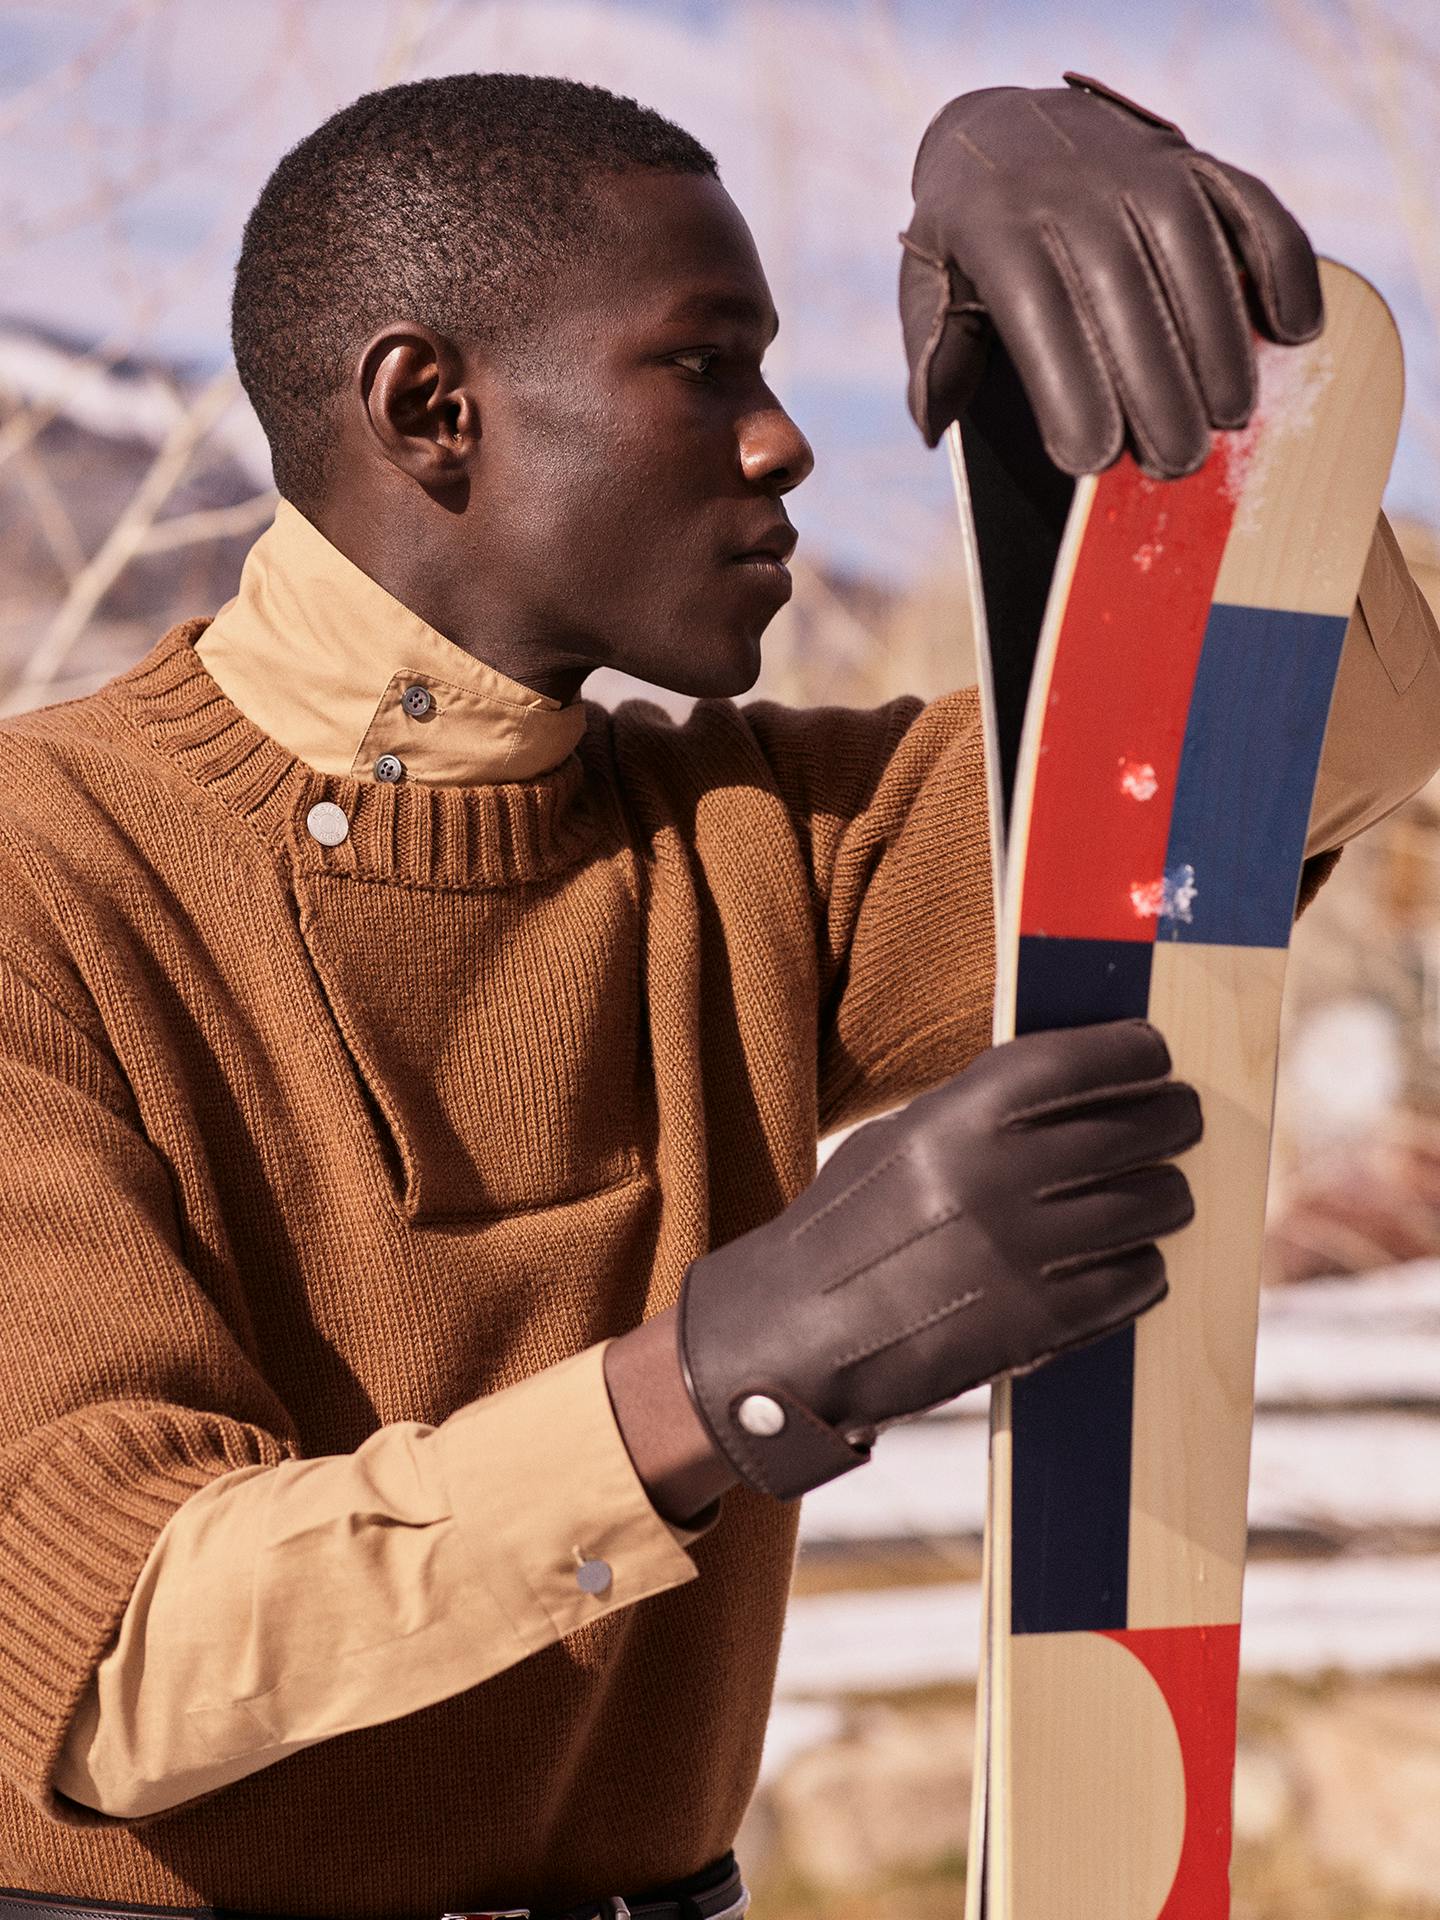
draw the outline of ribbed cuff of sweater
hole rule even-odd
[[[4,1538],[0,1582],[0,1769],[43,1812],[67,1825],[104,1825],[104,1817],[55,1795],[51,1782],[64,1739],[92,1673],[115,1635],[146,1557],[171,1514],[203,1484],[238,1467],[281,1462],[288,1450],[266,1433],[233,1421],[163,1405],[137,1402],[90,1407],[35,1435],[34,1464],[12,1493],[0,1523]]]

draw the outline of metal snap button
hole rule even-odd
[[[576,1570],[576,1582],[583,1592],[598,1597],[608,1591],[612,1583],[613,1573],[609,1563],[603,1559],[587,1558],[580,1562]]]
[[[350,828],[348,817],[338,805],[329,801],[323,801],[311,806],[306,817],[307,829],[314,840],[327,847],[337,846],[347,838]]]
[[[403,778],[405,771],[403,762],[394,753],[384,753],[374,763],[373,771],[375,779],[380,782],[390,784],[397,783]]]
[[[405,689],[401,703],[406,714],[414,718],[421,718],[429,713],[434,703],[433,696],[427,688],[418,684],[412,684]]]
[[[752,1394],[742,1399],[735,1411],[736,1422],[747,1432],[758,1437],[773,1437],[785,1429],[786,1413],[782,1405],[770,1395]]]

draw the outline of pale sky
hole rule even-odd
[[[943,462],[925,451],[906,418],[894,285],[914,147],[930,116],[952,93],[990,84],[1056,85],[1065,66],[1096,74],[1180,122],[1193,140],[1262,175],[1300,215],[1318,245],[1367,273],[1393,304],[1408,348],[1411,401],[1390,498],[1395,509],[1440,523],[1440,362],[1416,264],[1429,247],[1435,158],[1427,128],[1440,122],[1440,26],[1405,25],[1431,13],[1403,0],[1173,0],[1081,5],[1062,0],[679,0],[0,0],[0,315],[38,320],[86,339],[117,333],[138,347],[217,365],[226,353],[228,279],[245,214],[279,153],[336,107],[380,81],[477,67],[562,73],[631,93],[686,125],[716,151],[725,181],[754,227],[783,318],[771,365],[776,385],[817,446],[817,475],[793,500],[795,516],[814,554],[900,579],[926,567],[952,532]]]

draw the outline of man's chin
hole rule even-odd
[[[694,698],[735,698],[750,691],[758,680],[761,667],[761,637],[757,634],[745,637],[727,636],[697,643],[684,657],[624,668],[633,675],[676,694]]]

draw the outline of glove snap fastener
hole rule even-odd
[[[749,1434],[759,1437],[773,1437],[784,1429],[786,1422],[785,1408],[772,1396],[756,1393],[748,1395],[738,1403],[734,1416],[738,1425]]]

